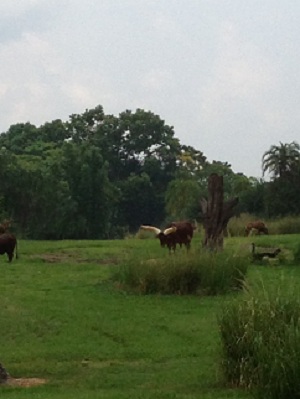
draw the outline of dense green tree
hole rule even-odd
[[[174,138],[174,132],[173,128],[167,125],[156,115],[151,112],[138,109],[134,112],[128,110],[120,114],[118,118],[111,116],[105,117],[103,123],[97,128],[93,139],[106,155],[110,165],[110,178],[114,181],[118,181],[126,179],[132,174],[140,174],[145,171],[144,166],[149,167],[149,161],[153,165],[155,160],[161,171],[159,176],[165,185],[173,178],[176,168],[176,160],[180,150],[180,145],[178,139]]]
[[[225,197],[229,197],[253,190],[252,186],[244,175],[234,173],[227,162],[208,162],[202,152],[190,146],[182,145],[174,135],[174,129],[152,112],[138,109],[134,112],[127,110],[117,116],[105,114],[101,105],[91,109],[87,109],[81,114],[72,114],[66,123],[58,119],[37,127],[29,123],[12,125],[7,132],[0,135],[0,176],[2,183],[0,187],[0,215],[14,218],[21,232],[29,237],[40,238],[112,238],[120,235],[125,231],[133,232],[142,224],[161,225],[166,217],[170,219],[195,218],[199,212],[199,199],[206,194],[208,177],[212,172],[224,175],[224,185]]]
[[[167,189],[165,198],[167,215],[170,220],[177,220],[196,219],[199,217],[200,205],[200,199],[204,194],[202,191],[200,186],[195,179],[173,179],[169,184]]]
[[[300,215],[300,177],[296,180],[291,181],[287,179],[277,179],[273,181],[266,183],[265,198],[264,196],[266,210],[268,217],[275,217],[289,215]]]
[[[140,175],[132,175],[126,180],[120,183],[119,187],[120,189],[120,200],[118,205],[119,211],[119,223],[124,226],[127,226],[128,232],[136,232],[141,224],[150,224],[154,225],[164,218],[164,204],[156,194],[152,183],[149,177],[145,172]]]
[[[117,191],[109,181],[107,175],[107,166],[101,155],[99,149],[88,144],[77,145],[73,143],[65,143],[61,149],[52,149],[44,152],[43,156],[31,155],[15,155],[6,150],[1,151],[1,163],[0,176],[3,183],[0,189],[0,197],[7,214],[12,218],[24,235],[34,238],[105,238],[109,236],[110,218],[113,212],[117,197]]]
[[[93,109],[86,109],[83,114],[72,114],[69,119],[68,123],[66,125],[69,135],[75,143],[80,143],[84,141],[88,141],[92,139],[97,128],[103,123],[104,115],[103,107],[100,104]]]
[[[72,143],[65,143],[62,149],[62,164],[65,172],[65,176],[70,188],[73,201],[76,203],[76,210],[73,216],[72,225],[73,236],[85,238],[107,238],[109,235],[110,218],[113,213],[118,197],[117,189],[111,184],[108,178],[108,170],[107,163],[103,158],[101,151],[96,147],[87,143],[78,144]]]
[[[281,141],[279,145],[272,145],[270,149],[263,154],[262,162],[262,166],[263,172],[269,171],[273,178],[286,178],[290,176],[295,170],[299,170],[300,156],[300,145],[295,141],[294,141],[290,143],[281,143]]]
[[[1,158],[2,163],[1,174],[2,183],[1,187],[1,195],[5,200],[5,208],[7,213],[14,221],[18,226],[20,231],[25,235],[35,238],[58,238],[62,236],[64,229],[72,203],[70,199],[70,192],[65,181],[62,180],[61,175],[55,175],[45,160],[40,157],[24,155],[17,156],[6,151],[1,151]],[[5,158],[9,158],[9,162],[5,162]]]
[[[8,150],[17,155],[24,153],[24,149],[29,145],[33,144],[37,140],[38,136],[38,129],[33,125],[29,123],[20,123],[13,125],[11,125],[7,132],[2,133],[0,136],[0,148],[4,149],[4,148]]]
[[[62,122],[61,120],[54,120],[56,121],[48,122],[38,128],[29,123],[21,123],[11,126],[8,131],[0,135],[0,148],[4,148],[17,155],[27,154],[28,155],[37,155],[44,156],[46,151],[49,149],[60,147],[64,141],[70,139],[69,129],[67,128],[67,124]]]
[[[268,170],[271,174],[271,181],[266,183],[265,198],[264,196],[266,210],[269,216],[273,216],[299,214],[300,212],[300,145],[295,141],[285,144],[280,142],[280,145],[275,145],[271,146],[270,150],[265,152],[262,159],[263,174]]]
[[[65,141],[70,139],[71,138],[71,134],[70,130],[69,125],[67,122],[63,122],[59,119],[55,120],[51,121],[53,122],[47,122],[39,128],[39,137],[42,142],[55,144],[57,146],[61,146]]]
[[[242,212],[246,212],[255,215],[263,217],[269,216],[267,210],[265,203],[265,197],[266,193],[267,183],[261,179],[253,178],[249,178],[249,186],[244,190],[239,193],[239,203],[237,206],[237,211],[241,213]]]
[[[33,183],[31,191],[27,191],[30,199],[29,216],[26,221],[23,220],[22,230],[29,236],[33,238],[44,239],[58,239],[72,237],[68,230],[69,222],[74,214],[76,204],[72,197],[72,194],[68,182],[65,180],[63,171],[60,164],[53,163],[53,160],[48,158],[36,164],[36,167],[31,171],[30,176]]]

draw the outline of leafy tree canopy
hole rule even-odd
[[[21,123],[11,126],[8,131],[0,135],[0,174],[2,181],[0,188],[0,215],[12,216],[21,232],[28,237],[43,238],[105,238],[119,236],[121,232],[128,231],[133,232],[141,224],[161,224],[165,218],[196,218],[199,211],[199,197],[206,194],[208,176],[213,172],[224,175],[225,196],[231,197],[248,190],[251,184],[246,176],[234,173],[228,163],[215,161],[210,164],[202,152],[190,146],[182,145],[175,136],[173,127],[168,125],[157,114],[141,109],[134,111],[126,110],[117,116],[104,114],[103,106],[99,105],[92,109],[87,109],[81,114],[72,114],[67,121],[54,120],[37,127],[29,123]]]

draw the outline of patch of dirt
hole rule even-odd
[[[83,367],[86,367],[95,369],[98,369],[105,368],[122,365],[120,366],[126,365],[124,366],[131,367],[129,366],[135,367],[143,365],[146,363],[144,360],[134,360],[130,361],[114,359],[109,360],[98,361],[94,361],[87,359],[83,359],[81,363]]]
[[[47,381],[46,379],[38,378],[15,378],[9,377],[5,383],[5,385],[7,385],[15,387],[26,387],[24,388],[42,385],[46,383]]]
[[[54,263],[65,262],[69,261],[72,257],[66,254],[42,254],[40,255],[35,255],[34,257],[42,260],[45,262],[50,263]]]
[[[119,260],[115,258],[110,258],[106,259],[102,259],[92,260],[93,263],[96,263],[106,265],[115,265],[119,264]]]
[[[119,264],[118,259],[114,258],[95,259],[85,258],[75,257],[70,254],[56,253],[58,254],[52,253],[48,254],[34,255],[30,257],[33,258],[37,258],[47,263],[56,263],[71,262],[69,261],[76,263],[94,263],[104,265],[115,265]]]

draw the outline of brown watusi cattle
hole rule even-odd
[[[5,233],[0,235],[0,254],[2,255],[6,253],[8,257],[9,262],[11,262],[13,258],[15,249],[16,251],[16,258],[18,258],[17,247],[17,241],[16,237],[12,234]]]
[[[245,235],[248,236],[252,229],[256,229],[260,235],[260,233],[268,234],[268,229],[264,222],[260,221],[253,221],[255,222],[250,222],[246,225],[245,230]]]
[[[181,247],[183,243],[189,251],[194,229],[193,226],[190,222],[173,222],[163,231],[157,227],[151,226],[145,226],[143,225],[139,228],[146,230],[154,232],[156,236],[160,241],[160,245],[163,247],[167,246],[170,252],[172,249],[175,253],[177,243],[178,243]]]
[[[179,221],[175,222],[171,222],[169,226],[166,227],[176,227],[177,231],[173,234],[176,234],[176,244],[178,243],[181,248],[182,244],[186,245],[187,249],[191,248],[190,247],[191,241],[192,240],[195,228],[189,221]]]

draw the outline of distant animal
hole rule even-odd
[[[281,251],[281,249],[279,248],[263,248],[259,251],[261,252],[256,252],[256,248],[255,243],[252,243],[252,258],[255,260],[261,260],[266,257],[269,258],[275,258]]]
[[[6,253],[8,257],[9,262],[11,262],[13,258],[14,254],[14,250],[15,252],[16,258],[18,258],[17,245],[17,241],[16,237],[12,234],[5,233],[0,235],[0,254],[2,255]]]
[[[245,230],[245,235],[248,236],[252,230],[253,229],[257,230],[258,234],[262,233],[266,234],[270,233],[268,231],[268,229],[264,222],[260,221],[253,221],[255,222],[250,222],[246,225]]]
[[[178,243],[181,247],[183,243],[189,251],[190,247],[191,241],[193,237],[194,227],[190,222],[182,221],[184,222],[174,222],[170,223],[166,229],[162,230],[156,227],[152,226],[141,225],[140,229],[149,231],[153,232],[160,241],[161,247],[168,247],[170,254],[171,251],[175,252]]]

